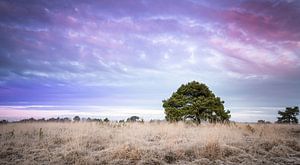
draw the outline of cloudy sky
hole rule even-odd
[[[139,0],[135,1],[129,0],[112,1],[108,0],[94,1],[50,1],[46,0],[30,1],[15,1],[1,0],[0,8],[0,118],[13,120],[28,117],[48,117],[76,115],[119,119],[138,114],[146,119],[155,118],[165,118],[161,101],[169,97],[181,84],[194,80],[207,84],[214,93],[225,101],[225,106],[232,111],[232,121],[255,121],[262,119],[274,121],[278,112],[282,107],[300,105],[300,1],[286,0],[263,1],[247,0],[234,1],[212,0],[207,1]]]

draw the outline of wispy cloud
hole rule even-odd
[[[300,3],[296,1],[184,1],[178,2],[168,1],[90,1],[58,1],[54,2],[42,1],[14,1],[0,1],[0,104],[5,105],[34,104],[47,105],[51,104],[112,106],[116,105],[125,106],[137,105],[161,110],[161,100],[169,96],[180,84],[193,80],[197,80],[207,84],[219,95],[225,100],[228,107],[241,106],[290,106],[299,104],[300,94],[300,58],[299,54],[300,48],[300,19]]]

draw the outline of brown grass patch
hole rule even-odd
[[[273,124],[263,125],[247,125],[243,124],[227,125],[216,124],[188,125],[181,123],[127,123],[123,124],[109,123],[104,124],[79,122],[75,123],[24,123],[0,125],[0,164],[242,164],[273,164],[279,162],[290,164],[295,164],[300,161],[300,142],[298,136],[299,125],[277,125]]]

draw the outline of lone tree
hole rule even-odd
[[[137,116],[131,116],[129,119],[128,117],[126,121],[129,122],[135,122],[139,120],[140,118]]]
[[[218,122],[222,122],[229,121],[230,115],[230,110],[225,111],[223,106],[224,102],[220,98],[215,96],[205,84],[193,81],[186,84],[181,85],[176,92],[172,94],[172,96],[168,99],[163,101],[163,106],[165,110],[166,120],[170,122],[183,120],[190,119],[200,124],[202,120],[203,121],[214,122],[212,123]]]
[[[299,115],[299,107],[297,106],[293,107],[286,107],[286,110],[284,111],[278,111],[278,114],[282,117],[276,117],[278,118],[277,123],[293,123],[297,124],[298,122],[297,115]]]
[[[106,118],[102,121],[107,122],[109,122],[109,120],[110,119]]]
[[[78,122],[80,121],[80,117],[79,116],[75,116],[73,119],[73,121]]]

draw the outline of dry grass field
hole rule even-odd
[[[127,123],[123,124],[113,123],[94,123],[80,122],[78,123],[24,123],[6,124],[0,125],[0,164],[300,164],[300,125],[294,125],[257,124],[249,125],[245,124],[217,125],[203,124],[199,126],[180,123],[171,124],[165,123]]]

